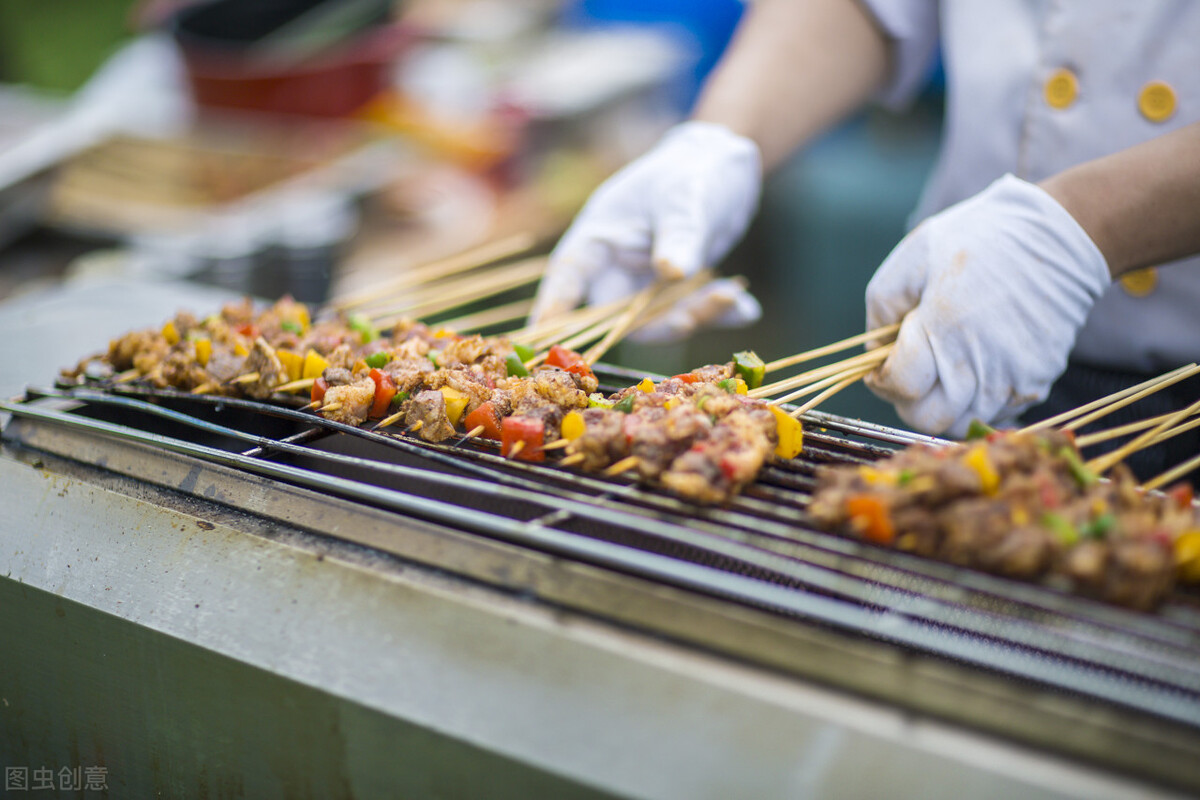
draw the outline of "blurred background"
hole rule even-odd
[[[685,116],[705,76],[726,47],[744,7],[736,0],[142,0],[0,0],[0,328],[13,333],[58,293],[128,285],[194,287],[197,311],[212,290],[274,299],[286,293],[312,303],[379,283],[403,270],[520,231],[534,231],[550,246],[597,183]],[[745,275],[765,307],[762,321],[744,330],[706,332],[681,345],[621,345],[607,360],[668,375],[750,348],[769,360],[861,332],[864,291],[869,276],[902,234],[935,152],[941,121],[941,86],[935,74],[914,107],[901,114],[872,110],[828,134],[769,178],[758,219],[720,271]],[[828,411],[897,425],[890,409],[858,385],[823,406]]]

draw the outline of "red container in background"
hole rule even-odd
[[[391,67],[410,37],[400,25],[393,23],[371,25],[351,34],[316,55],[289,63],[265,58],[256,50],[254,40],[245,38],[246,28],[261,21],[231,18],[245,13],[255,0],[244,0],[236,5],[219,2],[185,10],[173,20],[172,32],[182,54],[193,96],[201,107],[320,117],[343,117],[354,113],[391,84]],[[222,5],[229,9],[231,16],[228,36],[214,30],[213,15]],[[197,32],[192,24],[203,13],[203,32]],[[269,2],[263,11],[276,12]]]

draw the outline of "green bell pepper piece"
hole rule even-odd
[[[1065,518],[1057,513],[1047,512],[1041,518],[1042,525],[1048,529],[1059,539],[1062,544],[1069,546],[1075,544],[1079,538],[1079,533],[1073,525]]]
[[[377,369],[381,368],[391,361],[391,354],[385,351],[381,351],[372,354],[365,359],[368,366]]]
[[[612,406],[613,410],[628,414],[634,410],[634,402],[636,393],[631,393],[617,402]]]
[[[976,418],[971,420],[969,424],[966,436],[966,440],[973,440],[984,439],[991,434],[996,432],[996,429]]]
[[[536,354],[533,348],[520,344],[514,344],[513,347],[514,351],[522,362],[527,362],[533,358]]]
[[[508,376],[526,377],[530,374],[519,354],[515,352],[508,355],[505,360]]]
[[[733,355],[733,360],[735,372],[747,385],[751,389],[761,387],[765,374],[765,364],[759,356],[753,351],[741,351]]]

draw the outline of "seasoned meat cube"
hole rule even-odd
[[[287,372],[276,355],[274,349],[260,336],[255,340],[246,359],[245,368],[250,372],[257,372],[259,377],[253,382],[240,385],[246,394],[257,399],[265,399],[270,397],[275,387],[287,381]]]
[[[561,425],[565,412],[561,407],[533,398],[527,397],[524,401],[514,406],[512,415],[543,420],[544,428],[544,442],[559,438],[561,431]]]
[[[483,382],[493,385],[507,378],[507,367],[503,358],[495,354],[484,356],[481,360],[472,366],[472,372],[479,376]]]
[[[645,412],[627,415],[627,421],[624,429],[626,438],[629,443],[629,454],[639,457],[638,472],[643,479],[653,479],[659,476],[678,456],[711,431],[712,423],[707,415],[691,406],[682,405],[671,409],[649,409]]]
[[[405,408],[405,424],[410,427],[421,421],[422,425],[417,434],[426,441],[439,442],[454,436],[456,432],[447,415],[444,395],[438,390],[426,390],[420,392],[407,402]]]
[[[585,457],[579,466],[586,471],[597,471],[612,464],[629,454],[628,447],[623,428],[626,415],[620,412],[606,409],[595,408],[581,411],[586,426],[583,435],[571,442],[567,449],[568,455],[581,454]]]
[[[722,364],[718,364],[708,365],[692,370],[690,374],[696,376],[698,382],[703,383],[716,383],[722,380],[732,377],[734,373],[734,366],[732,362]]]
[[[512,394],[507,390],[499,389],[492,390],[490,402],[497,415],[502,418],[511,415],[513,410]]]
[[[440,369],[428,375],[426,379],[426,385],[432,389],[441,389],[444,385],[467,395],[469,401],[463,413],[468,414],[490,399],[492,391],[472,373],[461,368],[455,369]]]
[[[349,344],[340,344],[331,351],[325,357],[331,366],[351,369],[354,363],[357,359],[355,352]]]
[[[491,352],[490,344],[480,335],[474,335],[455,338],[446,343],[439,358],[439,365],[448,366],[455,364],[472,364]]]
[[[564,409],[578,408],[582,409],[588,406],[587,394],[581,390],[575,380],[575,376],[557,367],[540,367],[534,372],[529,381],[535,391],[544,399]]]
[[[588,404],[588,396],[578,388],[570,374],[557,367],[541,367],[528,378],[509,378],[499,383],[497,387],[509,391],[515,408],[533,407],[548,402],[565,410],[586,408]]]
[[[354,377],[349,369],[342,367],[329,366],[323,371],[322,376],[329,387],[344,385],[354,382]]]
[[[195,359],[194,348],[186,346],[175,347],[162,363],[162,378],[170,385],[183,390],[189,390],[210,382],[208,373],[199,364]]]
[[[400,392],[416,392],[424,385],[426,378],[434,372],[434,368],[431,362],[423,356],[417,357],[402,356],[394,358],[383,367],[383,371],[390,376]]]
[[[157,332],[149,330],[143,330],[129,333],[110,341],[106,358],[116,371],[124,371],[133,367],[136,357],[141,353],[150,351],[158,343],[165,346],[165,342]]]
[[[158,372],[161,379],[160,365],[170,353],[170,347],[162,337],[156,337],[153,341],[149,342],[148,346],[136,353],[132,361],[133,367],[143,374]],[[165,382],[159,384],[165,386]]]
[[[1040,528],[1014,525],[1012,509],[1006,504],[983,498],[958,504],[943,515],[942,522],[945,533],[938,555],[949,562],[978,567],[991,572],[1018,577],[1031,577],[1041,574],[1049,565],[1053,552],[1049,535]]]
[[[325,392],[324,405],[340,403],[340,407],[323,413],[326,418],[349,425],[360,426],[367,418],[374,400],[375,384],[370,378],[363,378],[352,383],[332,386]]]
[[[1119,540],[1112,543],[1110,551],[1110,559],[1101,593],[1103,599],[1120,605],[1143,610],[1157,606],[1173,588],[1175,576],[1175,566],[1171,549],[1158,541],[1146,540]]]
[[[229,349],[215,346],[205,368],[209,375],[211,380],[219,384],[224,384],[236,377],[249,371],[246,367],[246,358],[235,354]]]
[[[720,420],[707,438],[699,441],[676,459],[662,476],[662,482],[669,489],[700,502],[715,503],[726,501],[757,476],[773,447],[758,425],[749,417],[742,416],[732,424]]]
[[[221,311],[221,316],[230,326],[235,326],[254,323],[255,315],[253,304],[249,297],[245,297],[239,302],[232,302],[225,305]]]
[[[422,338],[413,338],[401,341],[392,349],[394,359],[421,359],[432,365],[428,358],[431,348],[430,342]]]

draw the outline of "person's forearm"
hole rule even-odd
[[[750,5],[730,47],[706,85],[693,115],[695,119],[722,124],[756,142],[762,151],[764,170],[770,171],[804,143],[860,106],[883,85],[890,63],[890,46],[871,15],[854,0],[759,0]]]
[[[1114,279],[1129,271],[1200,253],[1200,123],[1194,123],[1171,133],[1114,154],[1073,167],[1043,181],[1039,184],[1079,222],[1105,257]]]

